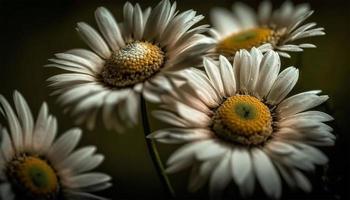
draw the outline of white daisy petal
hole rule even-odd
[[[47,151],[51,146],[57,134],[57,129],[58,127],[56,118],[52,116],[50,116],[48,120],[48,123],[46,127],[46,133],[47,133],[45,138],[41,147],[42,151]]]
[[[198,190],[201,187],[205,185],[205,184],[208,180],[213,170],[216,166],[217,163],[211,160],[205,162],[201,165],[197,167],[195,165],[192,169],[192,170],[188,187],[188,189],[190,192],[194,192]]]
[[[240,70],[239,68],[240,74],[239,73],[240,79],[240,90],[244,91],[248,91],[249,87],[249,84],[251,76],[253,69],[252,64],[252,60],[251,56],[248,51],[244,50],[242,50],[241,53]]]
[[[259,74],[259,78],[257,83],[258,87],[256,88],[258,92],[257,91],[257,95],[261,98],[263,98],[267,95],[276,79],[277,79],[280,68],[280,60],[277,54],[273,51],[270,51],[264,55],[261,61],[261,65]]]
[[[143,26],[145,26],[151,13],[152,8],[150,7],[146,8],[143,12]]]
[[[123,11],[123,16],[125,21],[123,22],[123,26],[125,30],[124,34],[124,38],[126,42],[129,42],[131,40],[131,36],[133,32],[134,24],[133,17],[134,9],[133,5],[129,2],[127,2],[124,4]]]
[[[212,84],[222,97],[223,96],[225,95],[222,81],[220,75],[219,68],[212,62],[214,61],[208,58],[204,58],[203,61],[204,66],[210,80]]]
[[[164,111],[154,111],[152,113],[154,117],[162,120],[165,122],[178,127],[190,127],[189,123],[188,123],[183,119],[177,116],[170,112]]]
[[[293,177],[294,175],[297,184],[299,188],[300,188],[304,191],[306,192],[310,192],[312,188],[312,186],[310,182],[300,171],[296,170],[293,171]]]
[[[272,7],[271,2],[267,1],[263,1],[259,6],[258,14],[260,23],[261,23],[265,24],[270,18],[271,17],[271,13]]]
[[[199,142],[197,142],[193,144],[188,144],[183,146],[173,153],[169,158],[167,162],[168,167],[169,166],[166,170],[167,173],[173,173],[179,171],[188,167],[192,165],[195,161],[195,153],[199,151],[204,148],[205,148],[206,145],[213,143],[213,141],[209,139],[210,140],[203,140]]]
[[[262,52],[266,52],[270,50],[273,50],[273,46],[269,43],[265,43],[267,44],[263,44],[258,47],[257,48]]]
[[[124,125],[121,119],[118,117],[117,112],[119,105],[115,106],[116,107],[109,105],[105,105],[102,112],[103,112],[102,116],[104,120],[104,123],[106,127],[106,129],[111,130],[111,129],[116,130],[117,130],[118,133],[125,133],[126,128],[122,125]]]
[[[91,71],[95,72],[99,69],[103,62],[98,56],[91,52],[87,53],[88,52],[80,52],[78,53],[88,54],[89,56],[98,57],[97,61],[92,61],[89,59],[84,58],[79,55],[75,55],[67,52],[68,53],[59,53],[55,54],[56,58],[59,58],[52,61],[67,65],[68,66],[71,68],[79,68],[88,69],[86,73],[92,75]],[[69,51],[76,54],[77,51]]]
[[[188,123],[190,123],[197,127],[201,127],[205,126],[209,123],[211,119],[204,113],[190,107],[186,105],[179,102],[176,104],[176,108],[180,117],[183,117],[181,118],[190,122]]]
[[[229,149],[225,146],[219,141],[215,140],[213,140],[207,147],[196,153],[196,159],[200,160],[201,161],[211,160],[211,159],[224,156],[228,151]]]
[[[78,67],[66,66],[67,65],[55,64],[48,64],[43,67],[52,67],[68,71],[69,72],[73,72],[85,74],[90,75],[91,73],[92,72],[88,69],[82,66]]]
[[[93,108],[99,108],[103,103],[104,98],[109,94],[109,91],[100,91],[102,92],[98,92],[92,95],[91,95],[78,103],[77,105],[72,111],[73,114],[77,114],[81,112],[82,111],[87,110]]]
[[[279,56],[287,58],[291,58],[291,57],[288,53],[279,51],[276,52],[280,55]]]
[[[277,108],[277,112],[280,113],[282,118],[285,117],[290,116],[295,114],[309,109],[317,106],[325,102],[329,97],[327,95],[321,96],[316,95],[322,91],[316,90],[314,91],[310,91],[294,95],[282,101]]]
[[[257,148],[256,148],[252,150],[252,152],[253,164],[256,175],[262,187],[267,195],[276,199],[278,199],[281,195],[282,190],[281,188],[281,184],[282,184],[279,176],[277,172],[270,159],[264,152]]]
[[[82,188],[80,188],[81,191],[88,192],[94,192],[107,189],[108,188],[112,186],[114,184],[107,182],[103,182],[105,183],[102,183],[94,185],[89,186]]]
[[[0,96],[0,104],[2,107],[4,111],[4,116],[9,122],[9,126],[11,134],[11,138],[13,142],[13,147],[15,151],[20,149],[19,148],[23,145],[23,139],[22,130],[19,122],[17,117],[14,112],[7,100],[1,95]]]
[[[165,24],[164,20],[167,20],[166,17],[169,14],[170,10],[170,2],[166,0],[162,0],[153,10],[150,15],[145,27],[145,37],[152,39],[158,35],[156,34],[161,34],[161,27]],[[155,30],[159,30],[157,32],[153,31]]]
[[[101,37],[92,27],[87,24],[83,22],[81,22],[77,24],[77,30],[78,32],[84,40],[90,47],[93,50],[100,56],[104,58],[108,58],[111,54],[111,52],[109,50],[107,45]]]
[[[143,14],[139,4],[136,4],[135,8],[134,6],[134,11],[133,22],[134,26],[133,28],[134,32],[133,33],[136,40],[141,40],[142,38],[144,29]]]
[[[229,62],[224,56],[221,56],[219,57],[220,61],[220,72],[222,79],[222,83],[224,88],[225,94],[225,96],[232,96],[235,94],[236,90],[236,81],[234,75],[232,66]]]
[[[294,170],[288,167],[283,165],[280,163],[275,163],[276,167],[281,175],[281,179],[282,177],[286,183],[287,183],[290,188],[294,189],[296,186],[296,182],[294,177],[293,176],[292,171],[294,171]],[[296,169],[295,171],[297,171]]]
[[[281,121],[294,120],[307,120],[314,121],[325,122],[330,121],[334,119],[333,117],[323,112],[317,111],[307,111],[305,112],[304,112],[289,116],[285,118],[282,118]]]
[[[302,48],[316,48],[316,45],[312,44],[305,43],[303,44],[299,44],[298,46]]]
[[[279,47],[276,49],[283,51],[298,52],[304,51],[303,50],[303,49],[296,45],[284,45]]]
[[[159,95],[159,94],[161,90],[160,86],[156,86],[150,83],[151,82],[145,82],[147,83],[143,84],[142,93],[143,97],[148,101],[154,103],[160,103],[161,101],[161,95]]]
[[[253,27],[257,25],[256,16],[256,15],[253,10],[244,4],[239,2],[236,2],[233,6],[233,10],[236,14],[239,20],[240,24],[243,28],[248,29]]]
[[[96,11],[95,14],[96,20],[99,27],[104,37],[108,42],[109,45],[111,49],[115,51],[119,49],[121,47],[125,46],[125,43],[118,25],[113,16],[107,9],[103,7],[99,7]]]
[[[328,158],[319,150],[311,146],[300,143],[298,143],[297,146],[298,147],[302,148],[302,151],[309,156],[309,160],[315,163],[316,164],[323,165],[327,163],[328,162]]]
[[[235,32],[239,29],[240,25],[238,21],[226,10],[218,8],[214,8],[216,9],[212,9],[210,15],[213,26],[223,35],[219,35],[223,38]]]
[[[206,76],[205,78],[205,74],[200,71],[195,70],[191,70],[188,75],[194,80],[189,83],[193,85],[194,85],[195,89],[198,90],[198,94],[200,95],[202,94],[208,104],[214,104],[219,101],[220,98],[217,92],[214,87],[210,82],[210,81]]]
[[[231,180],[231,177],[226,174],[230,171],[230,167],[231,153],[227,152],[221,159],[217,166],[213,171],[212,176],[211,174],[209,186],[211,198],[213,199],[217,199],[221,196],[223,191],[227,185],[228,185]]]
[[[255,175],[251,174],[253,175],[247,177],[247,179],[243,182],[243,186],[242,184],[239,189],[240,189],[240,192],[242,196],[246,198],[250,197],[253,193],[255,188]]]
[[[102,92],[103,91],[103,87],[101,85],[91,82],[93,83],[86,83],[80,84],[70,88],[64,93],[57,99],[60,103],[65,104],[67,104],[75,102],[87,96]]]
[[[248,90],[253,91],[255,90],[256,85],[258,81],[260,68],[260,64],[263,56],[262,52],[257,49],[258,48],[253,47],[250,53],[252,57],[251,63],[252,61],[251,68],[251,73],[249,79]]]
[[[293,67],[289,67],[281,72],[278,76],[271,89],[267,97],[267,102],[271,104],[272,105],[274,105],[278,103],[284,99],[293,88],[296,83],[298,79],[299,73],[298,69],[297,69]]]
[[[83,160],[80,166],[76,169],[76,173],[81,173],[92,170],[93,169],[100,165],[103,161],[104,160],[104,156],[99,154],[91,156],[89,159],[85,159],[84,162]]]
[[[121,105],[122,106],[126,109],[120,109],[119,111],[119,115],[123,120],[128,121],[129,124],[130,122],[130,125],[139,123],[138,122],[138,114],[137,114],[140,107],[140,98],[139,94],[133,91],[132,91],[128,93],[128,98],[123,101]],[[121,113],[122,112],[124,113]],[[124,117],[126,118],[123,118]]]
[[[85,74],[81,74],[78,76],[74,73],[64,73],[66,74],[61,74],[53,76],[47,80],[54,83],[50,85],[52,86],[59,87],[59,86],[67,84],[82,83],[92,82],[95,81],[95,77]]]
[[[168,110],[176,111],[177,107],[178,101],[193,108],[197,110],[201,110],[201,112],[208,114],[212,112],[203,101],[199,99],[197,93],[196,95],[194,91],[185,91],[185,90],[190,87],[182,87],[178,89],[180,90],[175,89],[175,91],[178,95],[179,93],[179,99],[175,99],[174,97],[166,95],[162,96],[162,102],[169,104],[166,106],[161,105],[160,107],[165,109]]]
[[[236,183],[240,186],[245,182],[248,177],[253,175],[252,167],[253,165],[252,164],[251,157],[248,151],[244,149],[236,149],[232,151],[231,166],[232,175]]]
[[[6,129],[3,128],[1,131],[1,152],[2,156],[6,162],[11,160],[14,153],[16,153],[15,149],[13,147],[9,134]]]
[[[62,162],[62,160],[68,156],[72,151],[75,148],[79,141],[82,133],[80,129],[75,128],[70,130],[66,132],[53,144],[48,152],[48,157],[53,158],[50,162],[57,163]]]
[[[46,131],[48,127],[47,126],[49,121],[48,107],[46,103],[44,102],[41,107],[36,121],[32,139],[31,141],[28,141],[32,148],[39,150],[42,146],[44,143],[46,137],[47,132]]]
[[[31,111],[27,103],[23,97],[19,92],[15,91],[14,94],[14,101],[18,115],[22,125],[24,137],[23,138],[24,141],[23,142],[24,146],[27,147],[31,146],[32,134],[34,125],[33,118]]]
[[[209,130],[205,129],[199,129],[201,128],[195,129],[191,129],[175,128],[172,128],[168,129],[164,129],[156,131],[146,137],[149,138],[153,138],[158,140],[162,138],[162,142],[167,143],[180,143],[197,140],[206,139],[210,138],[211,137],[211,133]]]
[[[80,188],[86,187],[91,185],[95,185],[100,183],[107,182],[111,180],[111,177],[105,174],[99,173],[88,173],[80,175],[79,175],[72,177],[67,178],[63,183],[64,185],[68,185],[71,189]]]
[[[75,55],[80,57],[83,58],[89,62],[91,64],[87,64],[92,68],[93,71],[97,72],[102,66],[105,61],[99,57],[99,56],[92,52],[92,51],[84,49],[70,49],[72,50],[68,50],[67,53]]]
[[[174,153],[170,156],[167,162],[167,165],[171,165],[177,162],[178,162],[189,159],[191,160],[193,159],[197,149],[198,150],[199,150],[205,147],[207,147],[205,146],[214,142],[214,141],[210,140],[205,140],[191,144],[184,145],[184,146],[180,148]]]
[[[174,18],[173,23],[169,24],[164,31],[163,36],[164,41],[164,45],[169,46],[169,48],[173,47],[175,45],[175,41],[180,38],[182,33],[183,33],[184,29],[183,25],[189,22],[196,14],[196,12],[191,10],[189,10],[182,13],[181,13]],[[167,37],[165,36],[171,34],[173,35],[173,38]],[[178,48],[182,46],[180,45],[179,45]]]
[[[194,161],[193,157],[186,157],[186,159],[179,161],[171,165],[167,168],[166,168],[165,172],[170,174],[173,173],[174,173],[187,168],[191,166],[191,163],[192,165]]]
[[[96,151],[96,147],[92,146],[88,146],[80,149],[72,153],[61,162],[56,165],[56,169],[57,169],[60,171],[65,171],[63,170],[68,169],[71,171],[75,171],[79,170],[82,164],[85,159],[89,159],[94,152]]]
[[[278,141],[273,141],[269,143],[266,146],[266,148],[272,152],[282,155],[287,155],[293,152],[294,148],[295,147],[293,147],[287,143],[282,142]]]

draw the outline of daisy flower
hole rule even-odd
[[[210,59],[203,59],[205,72],[195,69],[188,70],[189,82],[169,95],[164,96],[163,110],[158,110],[153,113],[156,118],[170,124],[170,128],[162,129],[152,133],[149,137],[165,143],[187,143],[170,156],[167,162],[168,166],[167,172],[173,173],[193,165],[189,186],[189,190],[194,191],[200,188],[208,181],[211,195],[215,200],[231,181],[235,182],[243,196],[252,194],[257,181],[268,197],[280,198],[282,190],[282,178],[291,187],[300,188],[305,191],[311,191],[311,185],[307,178],[303,175],[303,171],[313,171],[316,165],[324,165],[327,161],[327,157],[313,145],[333,145],[335,137],[331,134],[332,128],[324,123],[334,119],[326,113],[308,110],[321,104],[329,98],[325,95],[318,95],[321,91],[316,90],[305,92],[286,98],[298,80],[298,69],[290,67],[279,73],[280,67],[280,60],[278,54],[271,50],[263,55],[258,49],[254,48],[249,52],[241,49],[234,57],[233,67],[224,56],[220,56],[217,62]]]
[[[4,97],[0,94],[0,111],[7,121],[9,129],[9,133],[5,127],[0,127],[1,140],[0,153],[0,199],[7,200],[12,200],[17,199],[22,200],[26,199],[45,200],[70,199],[91,199],[100,200],[104,198],[88,193],[105,189],[111,186],[110,182],[111,178],[106,174],[93,172],[88,172],[98,166],[103,160],[105,156],[95,153],[97,147],[91,146],[80,148],[79,150],[73,151],[81,137],[81,129],[75,128],[67,131],[56,140],[57,128],[57,122],[55,117],[49,114],[47,104],[43,103],[39,112],[36,122],[34,122],[32,114],[27,103],[20,93],[15,90],[14,95],[15,112]]]
[[[295,44],[295,41],[299,39],[315,36],[324,35],[324,28],[315,28],[316,23],[309,23],[303,24],[306,19],[311,16],[313,12],[306,3],[294,6],[289,0],[283,3],[279,9],[272,11],[272,7],[270,2],[267,1],[260,4],[257,13],[249,7],[241,3],[235,3],[232,8],[234,12],[221,8],[214,8],[211,12],[211,20],[215,29],[212,32],[217,41],[216,49],[215,52],[226,56],[226,57],[233,58],[235,53],[241,49],[245,49],[249,50],[253,47],[257,47],[263,51],[274,49],[281,56],[286,57],[290,57],[289,52],[296,52],[303,51],[303,48],[315,48],[315,45],[306,43],[300,44]]]
[[[76,117],[78,123],[86,122],[90,129],[94,128],[97,114],[101,111],[106,128],[110,129],[114,128],[120,130],[121,124],[134,125],[138,123],[138,116],[140,95],[147,100],[153,102],[159,101],[159,95],[171,88],[168,79],[176,79],[176,72],[193,64],[200,64],[202,57],[212,46],[214,40],[201,34],[208,31],[208,25],[192,27],[204,17],[191,10],[180,12],[176,10],[176,3],[171,4],[168,0],[163,0],[153,9],[149,8],[142,10],[139,4],[133,5],[128,2],[123,6],[124,22],[118,23],[110,12],[104,7],[97,8],[95,16],[101,34],[84,22],[77,23],[77,30],[81,37],[93,51],[82,49],[75,49],[62,53],[58,53],[48,66],[64,69],[69,72],[53,76],[49,80],[56,89],[54,93],[60,95],[58,99],[72,115]]]

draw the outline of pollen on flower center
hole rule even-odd
[[[229,141],[237,143],[244,145],[258,145],[262,144],[269,139],[272,133],[272,117],[269,109],[266,105],[256,98],[248,95],[237,95],[227,98],[217,109],[213,117],[213,121],[212,128],[217,135],[217,136]]]
[[[55,171],[48,162],[37,156],[34,156],[23,154],[16,156],[11,160],[7,166],[6,170],[6,174],[11,184],[15,191],[19,193],[19,196],[24,196],[25,199],[39,199],[48,200],[55,199],[59,195],[59,191],[60,187],[58,178]]]
[[[163,65],[165,56],[161,48],[154,44],[147,42],[135,41],[128,44],[123,48],[113,53],[110,59],[106,61],[105,66],[101,74],[103,82],[108,85],[112,87],[128,87],[144,81],[149,78],[157,72],[158,72]]]
[[[224,55],[228,56],[232,56],[238,51],[241,49],[245,49],[249,50],[253,47],[257,47],[261,45],[266,43],[270,43],[273,45],[277,43],[278,38],[278,34],[274,31],[272,29],[266,28],[252,28],[254,29],[250,29],[236,33],[233,34],[225,38],[219,42],[216,48],[218,53],[224,54]]]

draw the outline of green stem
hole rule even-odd
[[[174,190],[171,185],[170,181],[166,173],[165,174],[165,169],[161,160],[159,153],[157,149],[157,146],[154,140],[155,139],[146,139],[147,135],[151,133],[147,112],[147,107],[145,99],[144,99],[141,94],[141,111],[144,134],[145,134],[147,148],[158,176],[164,189],[168,195],[172,198],[174,198],[175,194]]]

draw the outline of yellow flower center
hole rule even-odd
[[[276,32],[268,28],[252,28],[254,29],[250,29],[236,33],[233,34],[225,38],[218,43],[217,48],[217,52],[226,56],[232,56],[238,51],[242,49],[246,49],[249,50],[253,47],[257,47],[263,44],[267,43],[271,43],[272,45],[276,44],[278,38]]]
[[[228,98],[219,106],[215,113],[213,117],[213,121],[212,128],[217,135],[218,136],[226,140],[244,145],[258,145],[262,144],[269,139],[272,133],[272,117],[269,109],[266,105],[256,98],[248,95],[237,95]]]
[[[154,44],[147,42],[135,41],[128,44],[123,48],[113,53],[110,59],[106,61],[106,63],[101,75],[104,83],[110,86],[119,88],[132,86],[138,83],[146,80],[159,71],[163,64],[165,55],[161,48]]]
[[[7,167],[6,174],[8,178],[11,183],[16,194],[17,195],[26,199],[40,199],[47,200],[56,199],[59,194],[60,187],[58,178],[55,171],[48,163],[48,162],[37,156],[31,156],[23,154],[17,156],[9,163]]]

